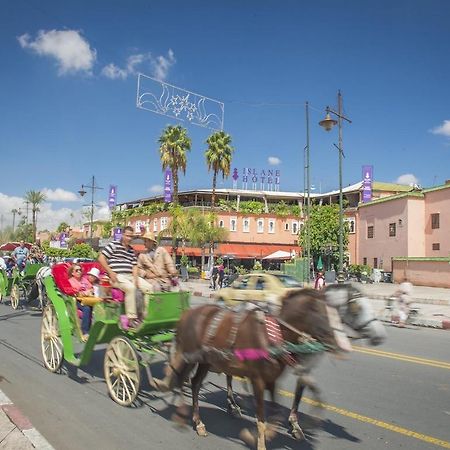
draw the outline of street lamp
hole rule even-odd
[[[95,185],[95,178],[93,175],[91,185],[86,185],[82,184],[81,188],[78,192],[82,198],[88,192],[84,189],[90,189],[91,191],[91,201],[90,205],[83,205],[86,206],[90,206],[90,242],[92,246],[93,232],[93,228],[94,206],[94,194],[96,189],[104,189],[101,187],[99,187]]]
[[[342,110],[342,95],[339,89],[338,94],[338,110],[337,112],[331,109],[327,106],[325,119],[319,122],[319,125],[323,127],[326,131],[330,131],[338,123],[339,138],[338,147],[334,144],[337,148],[339,152],[339,255],[338,278],[338,282],[343,282],[343,235],[344,231],[343,214],[343,203],[342,180],[342,159],[343,155],[342,134],[342,120],[346,120],[347,122],[352,123],[351,120],[344,116]],[[336,116],[338,120],[332,119],[330,113]]]

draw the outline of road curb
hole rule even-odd
[[[28,418],[22,413],[18,407],[14,405],[10,399],[0,390],[0,415],[2,420],[0,422],[0,432],[2,447],[7,448],[34,448],[41,450],[55,450],[53,446],[46,440],[32,424]]]

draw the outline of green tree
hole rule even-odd
[[[205,152],[206,161],[209,171],[213,170],[212,191],[212,209],[215,205],[215,194],[217,182],[217,175],[221,173],[223,179],[229,176],[230,172],[231,162],[234,149],[231,145],[231,136],[223,131],[218,131],[209,136],[206,142],[209,146]]]
[[[226,240],[228,236],[228,232],[225,228],[217,227],[217,216],[213,213],[204,214],[200,213],[192,227],[191,241],[193,245],[195,245],[201,248],[201,263],[202,269],[204,269],[205,263],[205,251],[209,246],[210,256],[213,259],[214,248],[214,244]]]
[[[71,227],[65,222],[61,222],[57,228],[57,230],[55,230],[59,233],[64,232]]]
[[[24,240],[26,242],[32,242],[33,240],[33,229],[32,224],[27,223],[25,217],[23,217],[13,233],[13,240],[16,241]]]
[[[310,232],[311,253],[315,260],[329,248],[332,248],[332,261],[335,265],[338,260],[339,238],[339,205],[312,205],[310,212],[309,226]],[[306,245],[306,231],[307,227],[303,226],[300,232],[299,239],[303,249]],[[348,245],[348,229],[345,223],[343,239],[344,253]]]
[[[181,170],[185,175],[187,162],[187,151],[191,151],[191,139],[188,137],[186,129],[180,126],[173,126],[169,125],[164,130],[158,141],[160,145],[159,151],[163,170],[171,168],[173,180],[173,202],[176,206],[178,203],[178,191],[179,185],[178,172]]]
[[[33,229],[32,238],[32,242],[36,242],[37,222],[37,214],[40,210],[39,207],[44,201],[45,203],[46,198],[45,194],[39,191],[30,190],[26,193],[25,197],[25,201],[27,201],[31,204],[32,216],[32,231]]]
[[[172,238],[173,258],[176,259],[176,251],[181,240],[182,248],[182,255],[184,255],[187,241],[189,241],[191,237],[193,226],[196,220],[197,211],[192,209],[185,209],[178,205],[174,205],[170,210],[171,218],[167,228],[166,228],[159,233],[159,236],[168,236]]]

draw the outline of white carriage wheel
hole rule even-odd
[[[119,336],[113,339],[109,344],[106,350],[104,360],[104,372],[109,394],[114,401],[123,406],[130,406],[134,401],[138,394],[140,386],[140,370],[139,357],[135,348],[131,341],[127,337]]]
[[[14,284],[11,288],[10,296],[11,306],[14,310],[17,310],[18,307],[20,302],[20,289],[18,284]]]
[[[63,345],[59,330],[58,319],[53,304],[49,304],[44,308],[41,326],[41,349],[45,367],[52,372],[57,372],[61,367],[63,360]]]

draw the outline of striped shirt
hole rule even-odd
[[[137,258],[134,251],[131,247],[127,249],[121,242],[114,241],[108,244],[101,252],[105,257],[112,271],[118,274],[128,274],[132,273],[133,268],[137,263]]]

